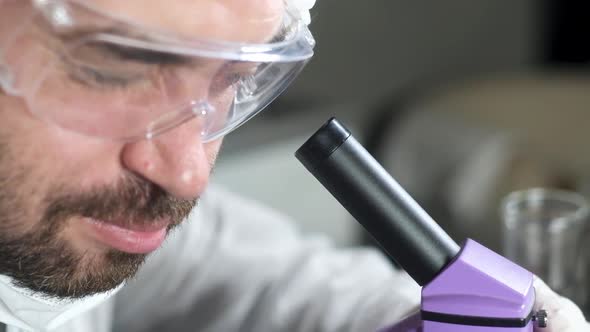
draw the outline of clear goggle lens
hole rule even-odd
[[[44,118],[66,129],[92,136],[124,140],[150,138],[190,120],[198,122],[203,141],[213,140],[229,132],[259,112],[281,93],[302,69],[312,53],[313,40],[304,26],[289,18],[283,28],[286,33],[279,33],[279,40],[273,44],[257,44],[250,47],[245,44],[227,44],[225,50],[211,45],[186,47],[176,43],[144,41],[107,33],[95,33],[70,41],[64,41],[57,32],[49,40],[46,33],[39,34],[35,28],[37,18],[31,21],[30,31],[25,30],[18,36],[24,41],[12,52],[5,52],[4,64],[13,69],[14,90],[26,97],[30,109]],[[294,27],[306,30],[292,34]]]

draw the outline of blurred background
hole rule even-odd
[[[236,192],[258,200],[292,218],[304,233],[326,234],[339,246],[374,245],[370,238],[335,200],[293,157],[297,148],[330,117],[337,116],[363,144],[458,243],[469,237],[505,255],[501,208],[503,198],[512,191],[538,187],[568,190],[590,196],[590,111],[590,70],[590,20],[585,16],[590,6],[581,1],[565,0],[498,0],[406,1],[376,0],[364,2],[349,0],[318,0],[312,14],[311,29],[317,41],[316,54],[294,85],[265,111],[226,138],[212,181]],[[573,228],[559,242],[559,252],[580,252],[577,243],[585,243],[585,231]],[[579,257],[564,255],[546,264],[561,271],[565,260],[578,267]],[[537,261],[544,255],[537,244],[529,254]],[[588,283],[588,274],[584,273],[576,284]]]
[[[568,0],[533,0],[499,1],[495,0],[411,1],[374,0],[360,3],[352,0],[318,0],[313,11],[311,28],[317,40],[316,54],[294,85],[266,110],[227,138],[212,181],[262,201],[299,221],[303,230],[328,234],[340,245],[355,245],[367,240],[350,217],[300,165],[293,156],[294,151],[331,116],[338,116],[408,191],[458,240],[470,236],[498,250],[499,199],[510,191],[534,186],[553,187],[590,191],[590,118],[590,77],[587,64],[590,59],[590,21],[586,15],[589,4]]]
[[[318,0],[313,12],[311,28],[317,40],[316,55],[294,85],[266,110],[227,138],[212,181],[259,200],[293,218],[304,232],[328,234],[340,246],[371,244],[370,240],[346,211],[306,172],[293,155],[296,149],[331,116],[337,116],[387,169],[459,243],[468,236],[498,251],[502,252],[500,202],[509,192],[532,187],[556,188],[577,191],[586,195],[590,193],[590,114],[590,72],[587,64],[590,59],[590,23],[586,2],[569,0],[391,1]]]

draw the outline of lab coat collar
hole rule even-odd
[[[45,297],[14,285],[11,278],[0,274],[0,321],[10,326],[14,326],[22,329],[26,331],[50,331],[60,326],[69,320],[92,308],[105,301],[119,291],[123,284],[108,292],[95,295],[76,300]]]

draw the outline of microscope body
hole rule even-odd
[[[472,240],[467,240],[456,259],[452,262],[432,281],[423,287],[421,309],[420,313],[410,317],[392,327],[385,329],[379,332],[532,332],[534,323],[533,307],[535,299],[533,284],[533,274],[483,246]]]

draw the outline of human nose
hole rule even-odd
[[[193,199],[198,197],[204,190],[208,181],[212,161],[210,159],[212,154],[207,147],[216,143],[214,142],[205,144],[202,140],[199,117],[197,117],[152,139],[146,139],[128,143],[123,147],[121,159],[125,168],[157,185],[175,197],[182,199]]]

